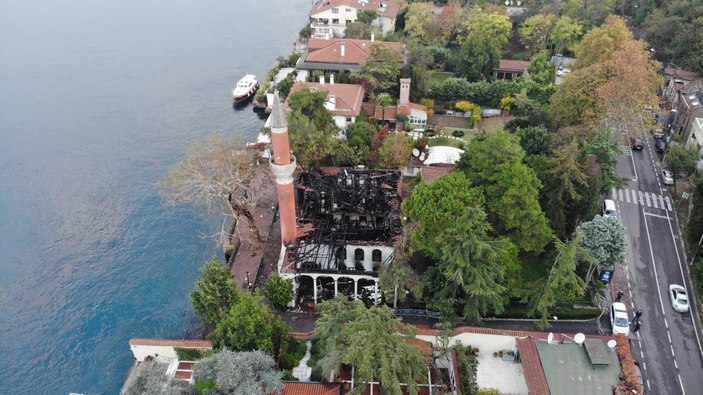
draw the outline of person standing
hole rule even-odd
[[[635,333],[639,331],[640,327],[641,326],[639,321],[636,321],[634,329],[632,333],[634,334]]]
[[[617,299],[616,297],[615,302],[620,302],[623,295],[624,295],[623,291],[618,291],[617,295]]]

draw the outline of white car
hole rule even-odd
[[[678,312],[685,313],[689,312],[689,305],[686,291],[684,287],[680,285],[674,284],[669,285],[669,295],[671,299],[673,309]]]
[[[661,172],[662,181],[664,185],[674,185],[674,182],[673,173],[668,170],[663,169]]]
[[[622,334],[628,336],[630,331],[629,322],[629,318],[627,310],[625,304],[620,302],[615,302],[611,304],[610,314],[610,318],[612,329],[612,334]]]
[[[562,70],[558,70],[556,73],[557,76],[562,77],[567,73]]]

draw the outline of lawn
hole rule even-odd
[[[429,76],[428,81],[429,79],[429,87],[433,87],[433,86],[442,84],[445,80],[449,78],[454,77],[454,74],[449,72],[431,71],[427,73],[429,74]]]

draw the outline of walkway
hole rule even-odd
[[[311,341],[307,339],[306,344],[306,352],[303,358],[297,367],[293,368],[292,373],[293,376],[299,379],[299,381],[304,382],[310,381],[311,371],[312,370],[307,364],[307,363],[311,356]]]

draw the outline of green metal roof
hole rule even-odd
[[[604,345],[597,358],[599,365],[593,365],[585,348],[575,343],[567,343],[563,344],[555,343],[550,344],[537,340],[536,345],[541,363],[545,374],[551,395],[593,395],[612,394],[612,388],[619,383],[620,367],[616,352]],[[607,365],[603,364],[609,361]]]

